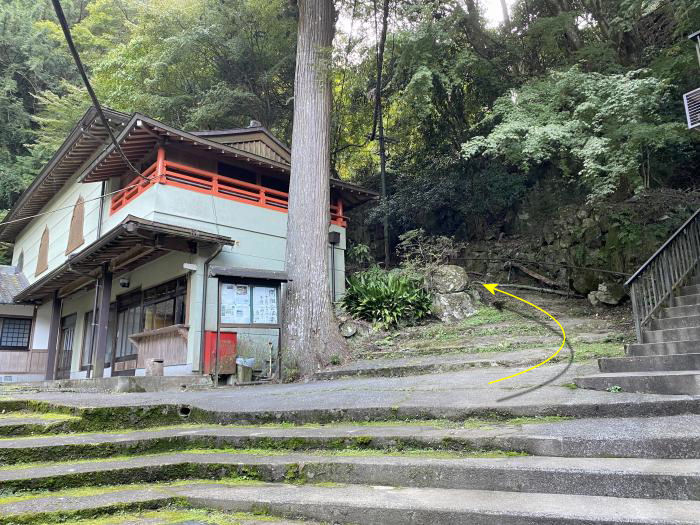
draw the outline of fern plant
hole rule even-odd
[[[342,307],[354,317],[375,323],[385,328],[393,327],[401,323],[410,323],[427,317],[431,310],[431,296],[424,288],[422,280],[412,276],[396,272],[388,272],[378,269],[373,269],[350,276],[347,280],[347,288],[341,303]]]

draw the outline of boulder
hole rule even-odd
[[[346,338],[349,338],[353,336],[357,333],[357,325],[351,321],[347,321],[340,324],[339,329],[342,336]]]
[[[355,336],[363,336],[368,334],[372,330],[370,323],[363,321],[350,319],[340,323],[339,326],[339,330],[342,336],[346,338],[351,338]]]
[[[575,291],[582,294],[587,294],[593,291],[596,291],[599,283],[600,282],[595,272],[588,270],[576,269],[572,269],[572,285]]]
[[[592,291],[588,294],[588,298],[592,305],[596,306],[601,303],[609,305],[617,305],[625,298],[626,292],[621,284],[617,283],[600,283],[597,290]]]
[[[467,271],[462,267],[454,265],[441,265],[429,277],[429,285],[431,289],[440,294],[454,293],[463,291],[467,288],[469,281]]]
[[[457,292],[455,293],[436,293],[433,299],[433,304],[432,309],[435,316],[445,323],[453,323],[458,322],[476,313],[476,309],[472,297],[466,292]]]

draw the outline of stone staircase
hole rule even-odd
[[[660,309],[655,317],[642,332],[642,342],[628,345],[627,350],[627,357],[599,359],[600,374],[585,376],[576,378],[575,382],[579,387],[601,390],[665,394],[700,395],[700,272],[688,280],[688,284],[677,289],[666,307]]]
[[[251,425],[244,419],[237,424],[217,425],[223,415],[199,411],[197,422],[182,419],[182,411],[160,409],[159,428],[128,428],[137,421],[133,414],[152,413],[152,406],[134,406],[131,413],[103,408],[100,414],[59,405],[36,405],[1,400],[0,443],[0,524],[18,523],[125,524],[224,524],[307,523],[412,525],[490,524],[494,525],[563,524],[700,524],[700,415],[688,414],[652,418],[654,407],[638,406],[638,416],[573,419],[554,416],[513,418],[505,409],[501,414],[485,413],[454,421],[433,419],[397,421],[347,422],[333,410],[317,414],[318,423],[301,425],[283,422],[294,415],[275,417],[280,423]],[[49,422],[70,418],[71,426],[56,426]],[[235,422],[237,414],[232,410],[225,419]],[[427,408],[423,417],[434,417]]]

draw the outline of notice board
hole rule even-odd
[[[279,287],[266,285],[231,283],[221,283],[220,323],[227,325],[279,325]]]

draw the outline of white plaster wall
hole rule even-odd
[[[65,253],[67,245],[71,219],[74,205],[81,194],[85,201],[84,238],[86,242],[73,253],[77,253],[96,239],[99,210],[99,197],[101,190],[101,183],[77,184],[77,175],[69,180],[42,209],[41,213],[55,211],[46,215],[42,215],[32,220],[17,236],[13,253],[13,265],[16,265],[20,253],[24,252],[24,261],[23,272],[28,279],[30,283],[41,277],[64,262],[67,257]],[[41,238],[46,225],[49,229],[48,270],[36,277],[35,273],[38,251]]]
[[[104,205],[102,236],[115,227],[125,219],[129,215],[147,220],[154,220],[154,216],[156,203],[156,194],[161,185],[156,184],[150,187],[137,197],[119,210],[113,214],[110,214],[110,208],[112,196],[106,198]],[[110,188],[114,187],[110,184]]]
[[[31,348],[36,349],[47,350],[52,312],[52,301],[48,301],[37,307],[36,318],[32,338]]]

